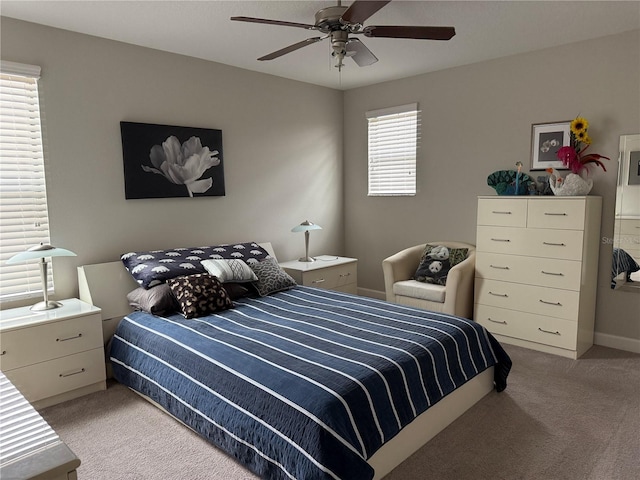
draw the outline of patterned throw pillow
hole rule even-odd
[[[221,259],[219,260],[203,260],[201,263],[208,273],[218,278],[221,282],[225,283],[232,282],[239,283],[257,281],[258,279],[256,275],[248,265],[248,264],[241,260],[232,259],[230,260]]]
[[[231,308],[233,308],[233,303],[220,281],[207,273],[176,277],[167,281],[168,285],[179,303],[181,312],[187,319],[206,315]]]
[[[270,294],[289,289],[297,285],[294,279],[281,268],[275,259],[269,258],[257,263],[250,264],[251,269],[254,271],[259,280],[253,284],[257,290],[260,296],[266,296]]]
[[[414,276],[415,280],[422,282],[442,285],[446,285],[447,276],[451,268],[466,259],[468,252],[468,248],[450,248],[440,245],[435,245],[427,244],[422,254],[419,266]]]

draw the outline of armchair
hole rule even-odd
[[[417,245],[403,250],[385,259],[382,263],[385,285],[386,300],[391,302],[459,316],[471,319],[473,314],[475,265],[475,246],[470,244],[444,241],[445,242],[427,242],[432,245],[443,245],[449,248],[468,248],[467,258],[450,269],[447,277],[446,286],[420,282],[412,279],[420,263],[426,244]]]

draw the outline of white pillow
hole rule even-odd
[[[208,273],[218,278],[219,281],[223,283],[233,282],[237,283],[258,281],[258,278],[251,268],[242,260],[234,259],[209,259],[201,261],[201,263]]]

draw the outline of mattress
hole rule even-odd
[[[143,394],[265,479],[372,479],[374,472],[366,460],[425,410],[492,365],[496,390],[504,390],[511,361],[498,342],[481,325],[466,319],[338,292],[301,286],[262,298],[248,298],[237,301],[235,308],[214,315],[188,320],[178,314],[163,318],[139,311],[126,316],[119,324],[109,349],[115,379]]]

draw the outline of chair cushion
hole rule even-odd
[[[393,293],[396,295],[406,296],[440,303],[444,303],[446,290],[444,286],[420,282],[415,280],[406,280],[394,283],[393,288]]]

